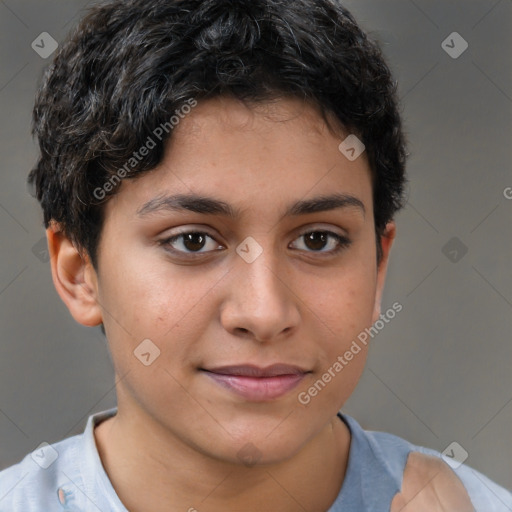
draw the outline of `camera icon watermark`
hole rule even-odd
[[[236,251],[238,255],[248,263],[252,263],[263,253],[263,249],[259,243],[252,237],[247,237],[244,241],[237,246]]]
[[[506,187],[503,192],[504,197],[508,200],[512,200],[512,187]]]
[[[441,46],[446,53],[453,59],[457,59],[468,49],[469,45],[467,41],[457,32],[453,32],[442,42]]]
[[[38,464],[42,469],[46,469],[52,465],[57,459],[59,455],[57,451],[50,445],[46,442],[42,442],[31,454],[31,457],[37,465]]]
[[[32,252],[41,262],[46,263],[50,260],[49,252],[48,248],[47,239],[44,235],[32,248]]]
[[[442,249],[442,253],[453,263],[457,263],[466,255],[468,251],[468,247],[457,237],[453,237],[444,245]]]
[[[58,43],[48,32],[43,32],[32,42],[31,46],[34,51],[39,54],[40,58],[46,59],[52,55],[58,47]]]
[[[246,466],[250,467],[256,464],[262,457],[262,453],[254,444],[250,442],[246,444],[238,451],[237,456],[242,462]]]
[[[453,469],[457,469],[459,467],[465,462],[468,457],[468,453],[458,442],[454,441],[442,452],[442,457],[445,462],[450,465]]]
[[[140,360],[144,366],[149,366],[160,356],[161,352],[159,348],[149,339],[144,339],[136,348],[133,352],[136,358]]]
[[[340,144],[338,148],[341,153],[350,161],[354,161],[362,155],[366,148],[364,144],[355,134],[351,134]]]

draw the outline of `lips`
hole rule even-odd
[[[247,365],[225,366],[205,370],[212,373],[225,375],[253,377],[270,377],[286,375],[298,375],[307,373],[307,371],[293,365],[289,365],[281,363],[278,363],[264,368],[260,368],[254,365]]]
[[[287,393],[297,386],[300,381],[304,378],[308,371],[296,366],[279,363],[263,368],[252,365],[246,365],[226,366],[209,369],[201,369],[207,376],[220,386],[250,401],[264,401],[273,400]]]

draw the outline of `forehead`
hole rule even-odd
[[[371,210],[371,174],[365,153],[352,162],[339,151],[339,145],[349,134],[331,122],[329,127],[317,108],[300,100],[287,98],[270,102],[247,105],[233,98],[219,97],[201,102],[174,127],[166,146],[163,159],[156,168],[134,180],[124,180],[118,193],[106,206],[111,209],[116,205],[136,211],[149,201],[165,193],[191,193],[224,199],[231,204],[238,204],[245,211],[256,208],[258,203],[275,206],[281,212],[283,204],[308,197],[335,193],[355,195],[364,203],[367,211]]]
[[[297,137],[301,137],[301,143],[308,141],[312,144],[317,144],[319,140],[329,138],[342,141],[348,134],[332,114],[328,113],[329,125],[327,125],[318,106],[313,103],[289,97],[266,101],[245,103],[232,97],[220,96],[199,102],[198,106],[177,125],[167,145],[169,150],[178,143],[187,142],[192,145],[198,145],[218,136],[222,137],[224,144],[218,144],[219,150],[229,142],[225,137],[247,141],[251,138],[251,145],[255,147],[264,145],[268,147],[272,141],[278,142],[283,152],[296,141]],[[290,144],[283,145],[283,138],[288,139]]]

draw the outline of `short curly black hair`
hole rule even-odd
[[[40,158],[28,178],[43,209],[45,228],[54,220],[80,250],[85,250],[95,267],[105,201],[98,201],[95,192],[124,167],[126,180],[156,168],[163,157],[165,144],[173,130],[168,130],[154,148],[128,169],[126,163],[147,142],[149,137],[187,102],[223,95],[254,103],[289,97],[301,98],[317,106],[325,119],[332,115],[346,131],[359,137],[365,144],[373,179],[374,216],[379,260],[381,256],[381,237],[386,225],[403,205],[406,151],[395,82],[377,43],[369,39],[350,13],[336,0],[109,0],[93,7],[60,47],[38,90],[33,115],[33,133],[39,140]],[[117,189],[110,186],[107,200]]]

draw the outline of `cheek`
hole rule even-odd
[[[316,389],[322,389],[321,393],[312,389],[311,392],[323,395],[316,401],[324,407],[334,403],[340,407],[350,395],[364,369],[368,348],[368,341],[364,330],[372,325],[372,319],[376,288],[376,267],[372,258],[356,255],[345,266],[333,271],[329,279],[320,280],[316,279],[309,280],[307,290],[312,312],[311,319],[318,327],[312,331],[317,333],[316,337],[318,360],[317,382]]]
[[[322,418],[326,410],[335,414],[342,407],[354,390],[364,369],[367,357],[369,344],[365,329],[371,325],[374,294],[371,287],[367,290],[362,289],[357,279],[347,279],[331,284],[335,288],[318,303],[312,317],[318,326],[311,331],[315,332],[316,352],[318,357],[316,370],[305,386],[302,386],[297,397],[298,401],[309,413]]]
[[[376,270],[369,265],[354,265],[346,270],[342,269],[336,270],[327,278],[320,280],[316,279],[307,280],[308,300],[312,310],[319,319],[337,340],[345,340],[356,335],[362,330],[372,324],[372,319],[376,290]]]
[[[222,272],[204,272],[198,267],[173,265],[161,257],[149,257],[146,249],[146,254],[133,252],[110,260],[105,259],[104,269],[111,269],[102,276],[100,297],[109,343],[118,373],[123,374],[129,370],[141,371],[140,362],[133,356],[142,341],[149,339],[162,352],[154,362],[155,367],[162,366],[179,373],[186,373],[185,366],[190,363],[190,357],[212,317],[211,294],[217,283],[222,282]]]
[[[192,267],[180,266],[173,264],[145,249],[138,252],[133,250],[124,256],[108,262],[109,271],[102,280],[101,295],[102,306],[113,315],[117,315],[116,320],[131,333],[146,336],[150,334],[159,335],[161,330],[167,331],[187,316],[201,300],[211,286],[210,281],[204,274],[200,276]]]

